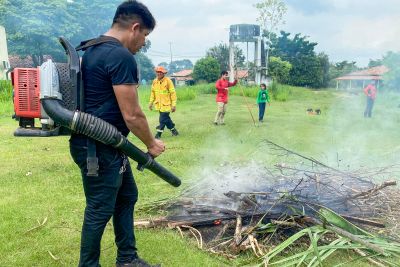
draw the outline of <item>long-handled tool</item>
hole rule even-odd
[[[238,87],[241,89],[242,95],[245,101],[246,106],[249,112],[253,122],[254,126],[258,126],[256,124],[256,122],[252,113],[251,107],[248,102],[247,100],[247,96],[246,98],[243,87],[240,80],[238,79],[237,78],[237,69],[235,69],[236,77],[236,78],[238,81]]]

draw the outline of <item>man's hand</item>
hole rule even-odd
[[[174,112],[176,111],[176,106],[172,106],[171,111]]]
[[[151,110],[153,109],[153,104],[151,102],[148,107],[150,111]]]
[[[165,145],[162,141],[158,139],[154,139],[154,140],[151,146],[148,147],[148,153],[154,158],[155,158],[161,154],[161,153],[165,151]]]

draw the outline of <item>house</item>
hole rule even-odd
[[[173,73],[170,77],[173,81],[176,86],[182,86],[195,83],[192,76],[193,70],[189,69],[185,69],[187,70],[182,70],[178,72]]]
[[[7,47],[6,36],[5,28],[2,26],[0,26],[0,80],[7,79],[7,75],[6,77],[7,72],[10,67],[8,55],[8,51]]]
[[[346,88],[350,90],[354,88],[364,88],[370,80],[377,80],[378,82],[378,88],[382,83],[383,79],[383,75],[389,71],[389,70],[386,66],[382,65],[380,66],[374,67],[367,69],[350,73],[346,75],[336,78],[336,87],[337,89],[342,88]]]

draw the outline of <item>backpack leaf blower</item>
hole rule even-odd
[[[138,163],[138,170],[148,169],[171,185],[178,187],[181,183],[180,179],[153,159],[149,154],[144,152],[133,144],[111,124],[90,114],[78,110],[83,104],[84,91],[81,81],[80,61],[78,54],[71,44],[64,38],[60,36],[59,40],[68,57],[68,64],[54,63],[49,59],[39,67],[30,69],[24,68],[15,68],[12,74],[12,81],[14,89],[14,116],[19,122],[20,127],[15,131],[14,136],[39,136],[44,137],[51,136],[66,135],[72,132],[84,135],[107,145],[113,146]],[[37,128],[34,124],[35,119],[39,119],[43,127]]]

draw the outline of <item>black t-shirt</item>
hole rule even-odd
[[[91,47],[86,50],[83,56],[82,71],[85,94],[85,112],[96,116],[114,125],[123,135],[127,136],[129,132],[121,113],[113,89],[112,85],[133,84],[138,84],[138,78],[137,65],[133,55],[115,38],[115,42],[108,42]]]

